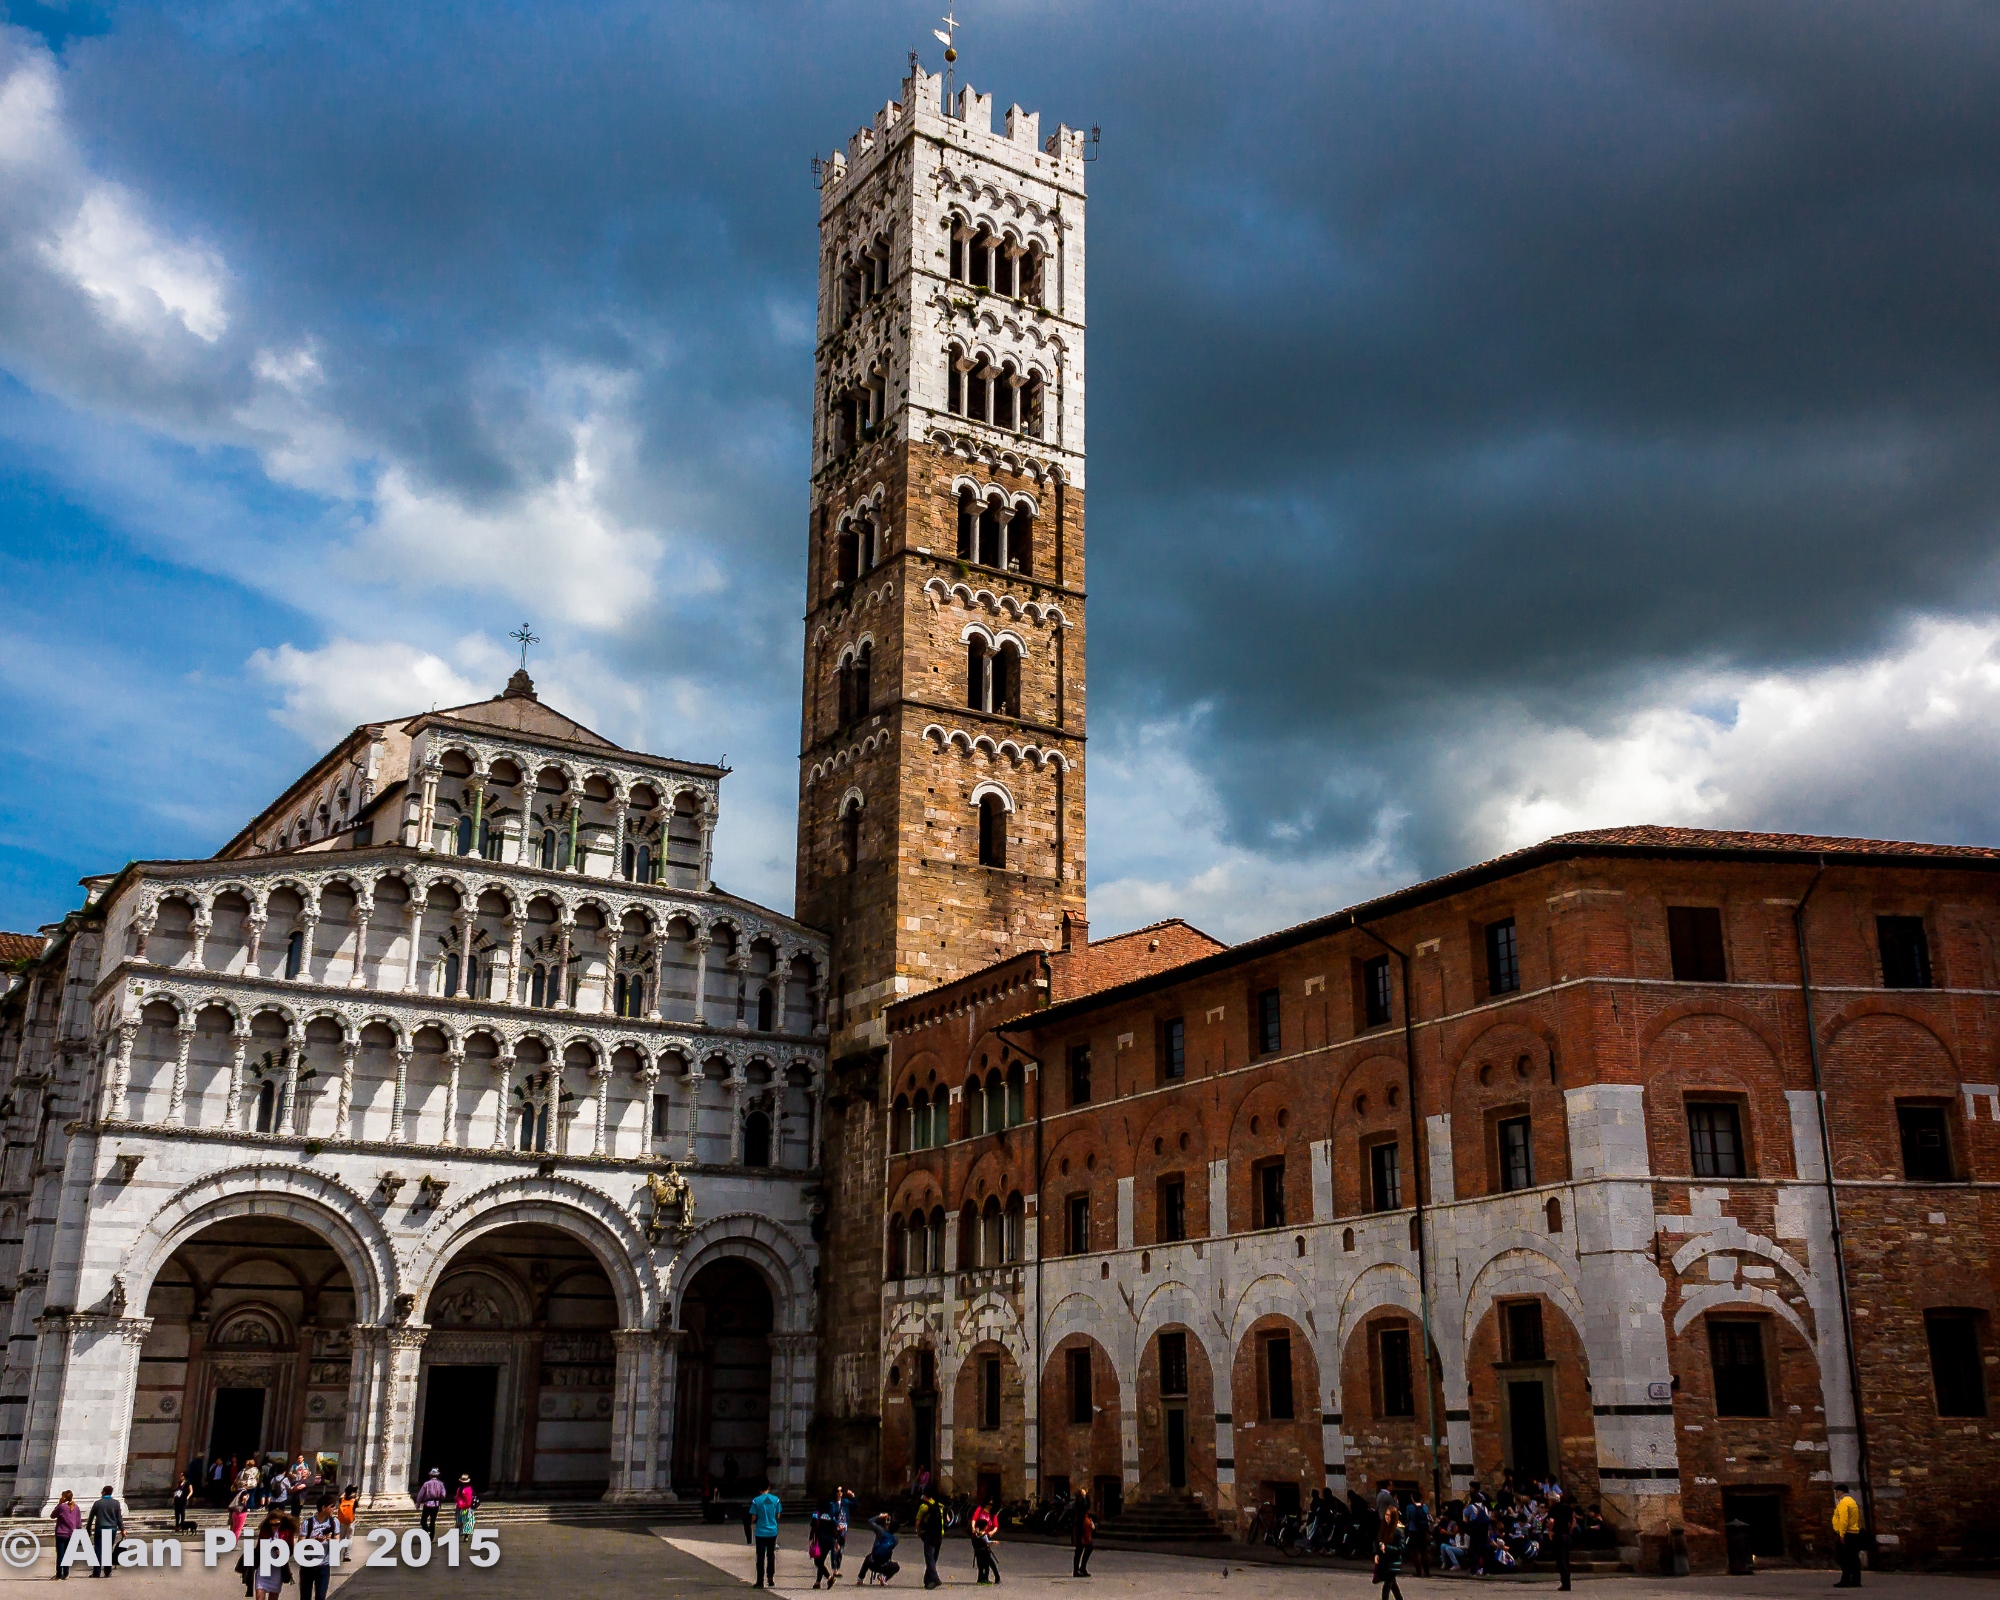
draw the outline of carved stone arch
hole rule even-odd
[[[1462,1350],[1495,1300],[1504,1295],[1543,1295],[1563,1311],[1587,1351],[1589,1323],[1580,1292],[1572,1277],[1572,1265],[1531,1235],[1516,1234],[1492,1240],[1487,1259],[1480,1265],[1456,1310],[1458,1318],[1457,1341]]]
[[[386,1012],[363,1011],[356,1014],[355,1025],[357,1036],[362,1029],[378,1024],[388,1029],[395,1041],[397,1049],[410,1048],[411,1035],[406,1030],[400,1017]]]
[[[475,1240],[505,1226],[535,1222],[575,1236],[590,1246],[618,1298],[620,1328],[653,1328],[661,1297],[648,1242],[629,1212],[602,1192],[572,1179],[537,1174],[504,1179],[467,1195],[438,1214],[409,1253],[403,1275],[417,1306],[424,1306],[454,1258]]]
[[[550,1065],[562,1066],[569,1049],[573,1046],[581,1044],[590,1052],[595,1065],[604,1066],[608,1060],[608,1054],[604,1045],[590,1033],[580,1030],[570,1032],[564,1037],[560,1052]]]
[[[1717,1284],[1691,1288],[1674,1314],[1673,1332],[1680,1335],[1695,1318],[1709,1311],[1735,1304],[1753,1304],[1776,1314],[1794,1328],[1812,1351],[1817,1363],[1820,1353],[1817,1337],[1782,1294],[1748,1285]]]
[[[934,1346],[938,1341],[936,1330],[932,1327],[924,1310],[914,1303],[905,1303],[894,1315],[884,1343],[884,1369],[899,1362],[902,1356],[913,1347]]]
[[[1216,1315],[1206,1310],[1201,1295],[1189,1285],[1178,1280],[1167,1280],[1151,1292],[1137,1311],[1134,1347],[1134,1372],[1152,1339],[1165,1327],[1183,1326],[1196,1336],[1206,1356],[1212,1373],[1229,1371],[1233,1356],[1233,1345],[1218,1352],[1211,1334],[1227,1336]]]
[[[295,1035],[300,1029],[301,1025],[294,1010],[283,1002],[275,999],[261,999],[250,1002],[246,1021],[253,1023],[258,1016],[268,1013],[277,1016],[285,1025],[288,1035]],[[148,994],[147,999],[153,998]]]
[[[296,1221],[322,1235],[337,1253],[353,1287],[357,1323],[385,1322],[402,1283],[393,1244],[364,1197],[330,1174],[280,1163],[254,1163],[218,1170],[184,1186],[157,1209],[125,1252],[115,1276],[125,1287],[128,1305],[143,1306],[159,1269],[181,1244],[214,1223],[246,1216]],[[86,1268],[85,1283],[94,1275]]]
[[[1128,1373],[1133,1370],[1133,1352],[1130,1344],[1132,1329],[1129,1313],[1115,1322],[1110,1311],[1086,1290],[1074,1290],[1066,1295],[1052,1308],[1045,1326],[1042,1347],[1045,1357],[1072,1334],[1082,1334],[1096,1341],[1108,1354],[1119,1372]]]
[[[671,1298],[672,1327],[682,1327],[681,1308],[685,1289],[705,1266],[715,1260],[740,1259],[761,1270],[771,1289],[778,1332],[807,1333],[814,1330],[814,1294],[811,1271],[805,1252],[789,1230],[762,1214],[741,1212],[719,1215],[700,1225],[682,1247],[672,1281]]]
[[[987,779],[976,785],[969,799],[969,805],[976,810],[986,796],[991,795],[998,798],[1004,810],[1011,815],[1016,809],[1014,798],[1006,786],[995,780]]]
[[[982,621],[974,620],[965,624],[959,636],[959,643],[968,643],[976,638],[982,641],[989,650],[997,648],[997,642],[993,633]]]
[[[1015,1363],[1017,1370],[1025,1380],[1032,1368],[1032,1355],[1025,1332],[1016,1309],[1008,1298],[988,1289],[966,1303],[959,1316],[956,1343],[959,1351],[966,1351],[981,1343],[992,1342],[1002,1346]]]
[[[1317,1343],[1317,1321],[1305,1293],[1294,1279],[1268,1271],[1253,1280],[1238,1297],[1230,1327],[1230,1343],[1233,1352],[1260,1316],[1283,1315]]]
[[[1802,1292],[1809,1293],[1818,1286],[1818,1279],[1802,1263],[1771,1239],[1751,1232],[1732,1219],[1724,1219],[1722,1225],[1685,1243],[1671,1258],[1675,1271],[1684,1277],[1701,1258],[1710,1254],[1755,1255],[1769,1261],[1786,1273]]]
[[[1400,1262],[1375,1262],[1355,1277],[1342,1301],[1337,1331],[1338,1347],[1343,1350],[1357,1327],[1375,1311],[1391,1307],[1405,1311],[1414,1319],[1423,1320],[1418,1280],[1415,1272]]]
[[[315,1021],[325,1020],[334,1023],[342,1030],[343,1040],[347,1043],[358,1042],[359,1026],[354,1009],[323,1003],[312,1007],[301,1014],[298,1024],[300,1031]]]

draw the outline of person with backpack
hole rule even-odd
[[[982,1502],[970,1515],[969,1532],[977,1569],[977,1583],[983,1585],[990,1580],[997,1585],[1000,1581],[1000,1570],[992,1547],[999,1530],[999,1519],[996,1509],[989,1503]]]
[[[892,1556],[898,1542],[893,1520],[886,1511],[871,1518],[869,1526],[875,1531],[872,1546],[857,1575],[857,1585],[864,1583],[872,1574],[880,1584],[886,1584],[900,1568]]]
[[[1416,1577],[1425,1579],[1429,1577],[1430,1513],[1419,1491],[1413,1495],[1407,1513],[1408,1551],[1414,1559]]]
[[[938,1588],[942,1583],[936,1565],[941,1549],[946,1519],[945,1508],[932,1492],[926,1492],[919,1504],[916,1516],[916,1528],[924,1554],[925,1568],[923,1583],[926,1589]]]

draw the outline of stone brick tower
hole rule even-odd
[[[885,1005],[1028,948],[1053,948],[1084,909],[1083,135],[1063,127],[1043,141],[1036,116],[1011,107],[996,133],[992,99],[965,88],[943,108],[940,79],[916,70],[890,104],[823,168],[819,316],[801,766],[797,915],[835,935],[830,1011],[836,1054],[879,1044]]]
[[[1084,921],[1084,134],[1063,127],[1044,140],[1036,116],[1011,106],[996,132],[992,98],[966,88],[945,104],[942,80],[914,67],[901,92],[821,168],[821,246],[800,773],[796,916],[833,936],[828,1007],[833,1071],[823,1157],[827,1180],[819,1411],[811,1478],[874,1483],[880,1343],[883,1011],[896,1000],[1030,949],[1059,947]]]

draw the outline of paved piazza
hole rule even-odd
[[[351,1563],[331,1586],[345,1600],[537,1600],[616,1596],[708,1596],[751,1589],[752,1555],[737,1529],[636,1522],[610,1525],[500,1524],[502,1560],[490,1573],[434,1564],[423,1569],[359,1569]],[[1330,1594],[1356,1600],[1375,1592],[1364,1569],[1313,1562],[1276,1563],[1243,1559],[1237,1546],[1193,1556],[1099,1548],[1086,1591],[1092,1594],[1203,1597],[1225,1600],[1314,1600]],[[1630,1600],[1735,1596],[1782,1600],[1831,1591],[1833,1571],[1768,1568],[1749,1579],[1703,1574],[1678,1581],[1622,1575],[1578,1579],[1579,1585]],[[122,1572],[89,1592],[95,1598],[138,1593],[148,1600],[212,1599],[241,1592],[231,1573],[203,1569],[199,1539],[186,1543],[187,1566],[178,1572]],[[1016,1596],[1073,1594],[1087,1585],[1069,1577],[1069,1549],[1039,1542],[1001,1545],[1005,1591]],[[2000,1582],[1982,1576],[1869,1574],[1863,1587],[1896,1600],[1986,1600],[2000,1594]],[[811,1565],[803,1550],[804,1523],[787,1518],[779,1558],[779,1595],[811,1595]],[[949,1588],[974,1589],[970,1551],[963,1540],[950,1540],[939,1568]],[[1410,1598],[1425,1594],[1462,1600],[1473,1579],[1412,1579],[1406,1573],[1401,1586]],[[912,1537],[898,1551],[910,1556],[890,1591],[922,1594],[921,1553]],[[53,1559],[45,1553],[40,1566],[25,1573],[0,1568],[0,1581],[45,1581],[53,1577]],[[1481,1587],[1556,1589],[1553,1577],[1488,1581]],[[843,1587],[851,1587],[859,1557],[849,1557]],[[70,1581],[91,1582],[79,1565]]]

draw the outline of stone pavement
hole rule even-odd
[[[502,1559],[492,1570],[444,1566],[368,1568],[351,1561],[332,1583],[338,1600],[616,1600],[620,1597],[720,1600],[749,1591],[754,1558],[737,1527],[556,1522],[508,1525],[497,1529]],[[1002,1543],[1003,1590],[992,1600],[1078,1600],[1084,1595],[1165,1600],[1368,1600],[1375,1592],[1365,1570],[1246,1562],[1225,1545],[1196,1554],[1100,1549],[1087,1582],[1069,1578],[1070,1550],[1041,1543]],[[1579,1580],[1579,1589],[1603,1590],[1603,1600],[1811,1600],[1832,1593],[1832,1571],[1768,1569],[1751,1578],[1700,1576],[1677,1580],[1622,1575]],[[69,1600],[238,1600],[243,1591],[233,1571],[204,1569],[200,1540],[185,1541],[182,1569],[123,1570],[96,1581],[79,1565],[68,1582],[91,1586]],[[1864,1586],[1881,1600],[2000,1600],[2000,1585],[1985,1577],[1869,1575]],[[811,1599],[812,1568],[803,1550],[804,1522],[787,1519],[781,1539],[778,1600]],[[1406,1574],[1401,1583],[1408,1600],[1469,1600],[1470,1579],[1417,1580]],[[940,1569],[948,1588],[974,1590],[970,1547],[956,1538],[946,1543]],[[897,1550],[904,1566],[890,1589],[915,1600],[923,1593],[921,1548],[907,1537]],[[0,1565],[0,1582],[47,1581],[53,1577],[53,1557],[45,1538],[41,1560],[27,1571]],[[1494,1588],[1538,1587],[1553,1593],[1554,1579],[1487,1580]],[[853,1589],[859,1550],[846,1561],[844,1589]],[[297,1586],[286,1586],[282,1600],[297,1600]]]

